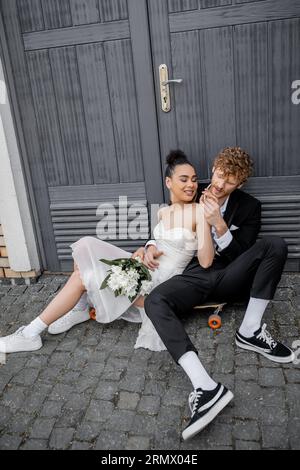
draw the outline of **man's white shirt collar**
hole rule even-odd
[[[228,196],[221,207],[220,208],[220,209],[222,216],[225,214],[227,207],[229,199],[230,196]]]

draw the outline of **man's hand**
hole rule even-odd
[[[228,228],[223,218],[220,210],[220,206],[217,199],[209,190],[205,190],[202,195],[200,199],[200,203],[204,209],[204,215],[206,220],[209,224],[215,228],[217,237],[219,238],[227,232]]]
[[[201,202],[204,208],[204,214],[207,221],[210,225],[216,227],[221,225],[223,221],[223,219],[220,211],[220,207],[218,203],[218,199],[211,193],[208,190],[204,191],[200,199],[200,204]]]
[[[148,267],[151,271],[153,271],[158,268],[159,264],[159,263],[160,262],[156,261],[160,256],[164,254],[163,252],[158,250],[156,246],[152,245],[151,245],[149,246],[148,246],[146,251],[145,254],[143,264]]]

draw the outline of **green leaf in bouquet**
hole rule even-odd
[[[115,261],[114,260],[100,259],[98,260],[110,266],[116,265]]]
[[[138,260],[134,258],[130,258],[131,260],[131,262],[132,264],[137,266],[141,264]]]
[[[130,262],[130,258],[121,258],[114,260],[116,261],[120,264],[123,264],[128,262],[129,260]]]
[[[132,263],[132,259],[130,258],[126,259],[124,262],[124,266],[126,266],[126,268],[130,268],[136,263]]]
[[[129,263],[124,263],[120,266],[122,266],[122,270],[124,271],[128,271],[128,270],[130,267],[131,266],[127,264]]]
[[[127,258],[119,258],[117,259],[110,260],[106,259],[100,259],[98,260],[108,265],[113,266],[122,266],[125,260],[126,262]]]
[[[103,281],[101,285],[100,290],[105,289],[107,286],[108,288],[108,282],[110,275],[109,273]]]
[[[152,280],[152,277],[148,268],[144,265],[141,268],[141,270],[145,277],[145,280],[149,280],[148,281]]]

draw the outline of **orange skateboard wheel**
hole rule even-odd
[[[222,321],[220,316],[216,314],[211,314],[208,320],[208,324],[211,329],[216,330],[214,329],[219,329],[221,327]]]
[[[89,313],[90,319],[95,320],[96,320],[96,313],[95,308],[90,308]]]

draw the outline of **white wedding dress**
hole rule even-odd
[[[126,296],[115,297],[114,293],[108,288],[100,290],[102,282],[106,276],[109,266],[98,260],[102,259],[130,258],[133,254],[97,238],[86,236],[71,245],[73,258],[78,267],[82,281],[87,291],[88,297],[96,312],[96,320],[101,323],[108,323],[118,319],[134,322],[142,322],[134,348],[142,347],[154,351],[167,350],[143,309],[134,307]],[[150,271],[152,278],[153,285],[152,289],[175,275],[181,274],[187,265],[195,255],[197,248],[197,241],[196,234],[187,228],[179,227],[165,229],[162,220],[155,227],[153,233],[157,248],[164,253],[158,260],[160,266],[154,271]]]

